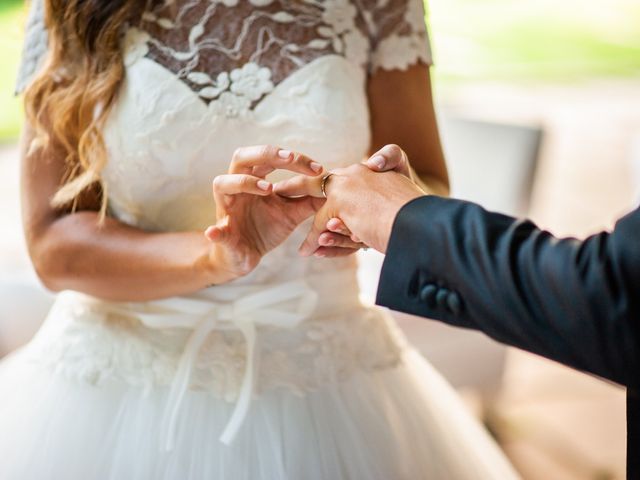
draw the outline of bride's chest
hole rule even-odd
[[[207,103],[216,99],[235,83],[232,93],[242,94],[252,103],[257,101],[275,85],[313,61],[328,55],[338,55],[357,67],[365,70],[369,61],[373,37],[377,28],[372,9],[365,8],[368,3],[388,4],[389,0],[167,0],[164,4],[144,14],[142,22],[137,28],[147,39],[146,57],[164,66],[182,80]]]
[[[359,14],[350,3],[334,0],[313,4],[300,1],[295,7],[265,0],[252,0],[266,4],[259,8],[249,1],[191,2],[199,8],[180,7],[177,12],[160,10],[146,15],[143,24],[127,32],[124,43],[125,80],[104,131],[109,157],[103,176],[113,213],[132,224],[154,229],[180,229],[200,227],[211,220],[210,184],[214,176],[225,172],[234,150],[243,145],[274,144],[306,153],[330,168],[359,161],[369,148],[369,121],[367,100],[365,96],[367,39],[358,26]],[[361,44],[360,52],[353,42]]]

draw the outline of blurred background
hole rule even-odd
[[[431,0],[427,8],[436,65],[433,71],[437,106],[455,196],[475,200],[494,210],[532,217],[539,225],[557,234],[584,237],[603,228],[611,228],[616,218],[634,207],[640,194],[640,3],[635,0],[611,0],[604,2],[541,0]],[[397,316],[412,342],[451,380],[493,432],[525,479],[624,479],[625,435],[623,390],[526,353],[501,347],[478,334],[451,329],[433,322]],[[0,356],[28,340],[45,314],[51,298],[40,287],[29,266],[20,230],[17,141],[22,119],[20,101],[12,96],[26,15],[23,0],[0,0]],[[365,296],[371,298],[375,288],[370,275],[379,267],[380,258],[370,253],[362,256],[362,280]]]

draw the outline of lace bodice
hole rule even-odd
[[[210,183],[216,175],[225,173],[234,150],[245,145],[270,144],[306,153],[330,169],[360,161],[370,148],[369,112],[366,90],[367,79],[379,69],[401,69],[430,59],[421,0],[168,0],[144,14],[141,23],[123,30],[122,52],[126,68],[125,78],[103,132],[109,158],[101,177],[107,193],[110,216],[147,231],[201,230],[211,223],[215,214]],[[134,304],[114,304],[71,294],[62,296],[33,348],[34,357],[73,377],[96,383],[116,379],[137,385],[167,385],[175,376],[179,388],[171,390],[180,399],[180,390],[190,385],[229,399],[239,398],[239,409],[246,412],[247,400],[258,389],[284,387],[302,393],[361,369],[387,368],[398,361],[402,343],[385,318],[360,306],[353,258],[332,259],[302,258],[296,253],[308,227],[303,224],[285,243],[267,255],[252,274],[225,286],[216,287],[184,297]],[[26,85],[47,47],[42,27],[40,0],[35,0],[19,87]]]
[[[140,26],[125,29],[125,35],[143,36],[148,46],[147,57],[164,66],[186,82],[207,103],[232,94],[243,98],[243,103],[257,101],[291,73],[314,60],[330,54],[341,55],[353,63],[374,72],[377,68],[404,69],[418,61],[430,63],[431,55],[425,26],[422,0],[165,0],[144,14]],[[43,20],[43,0],[34,0],[28,23],[22,64],[16,91],[23,91],[46,52],[46,33]]]
[[[163,65],[184,81],[206,102],[219,102],[226,106],[229,114],[255,104],[276,85],[302,67],[323,56],[340,55],[353,64],[373,70],[380,68],[405,68],[418,59],[429,61],[430,56],[426,39],[424,16],[420,0],[269,0],[214,0],[195,2],[170,2],[144,15],[143,22],[135,34],[145,36],[149,49],[146,56]]]

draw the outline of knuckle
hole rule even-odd
[[[297,162],[300,156],[298,153],[294,152],[288,157],[286,158],[282,158],[279,160],[283,163],[281,164],[287,165],[292,164]]]
[[[240,176],[238,180],[240,187],[251,187],[254,183],[252,178],[248,176]]]
[[[263,158],[268,158],[273,156],[275,152],[275,148],[269,145],[262,145],[258,147],[258,152],[260,157]]]
[[[345,181],[354,175],[359,175],[365,172],[371,171],[364,164],[356,163],[344,169],[344,174],[339,176],[339,180]]]
[[[238,162],[242,157],[244,148],[242,147],[240,147],[235,149],[232,155],[232,162]]]
[[[214,190],[219,190],[222,186],[224,183],[224,177],[222,176],[217,176],[213,179],[212,184]]]

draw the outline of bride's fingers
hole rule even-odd
[[[313,197],[302,197],[300,198],[283,198],[282,200],[283,204],[287,210],[288,216],[296,225],[307,219],[316,213],[324,204],[324,199],[317,199]]]
[[[321,190],[322,177],[311,177],[299,175],[286,180],[281,181],[275,184],[273,189],[274,193],[284,197],[295,197],[310,196],[318,198],[322,198],[324,197]]]
[[[318,212],[314,218],[311,228],[299,249],[299,254],[303,256],[309,256],[316,252],[320,246],[318,242],[320,235],[326,231],[325,226],[328,219],[328,215],[325,206],[318,211]]]
[[[221,241],[224,237],[224,233],[222,229],[220,227],[216,226],[210,226],[205,230],[204,234],[206,238],[213,242],[217,242]]]
[[[271,193],[273,186],[271,183],[261,178],[242,174],[228,174],[215,177],[212,184],[213,195],[216,206],[216,212],[218,217],[225,215],[232,206],[236,197],[235,195],[246,193],[262,196],[266,196]]]
[[[242,174],[228,174],[215,177],[212,185],[214,196],[227,195],[234,195],[244,193],[265,196],[271,193],[273,185],[269,182],[259,177]]]
[[[355,242],[348,236],[342,235],[337,233],[329,232],[324,232],[319,236],[318,240],[318,244],[322,247],[335,247],[357,249],[363,248],[366,246],[364,244],[359,242]]]
[[[205,230],[204,234],[206,238],[213,242],[224,242],[229,236],[229,227],[228,223],[230,217],[226,216],[221,219],[214,225],[210,226]]]
[[[319,175],[323,170],[322,166],[305,155],[273,146],[251,146],[237,149],[233,155],[229,170],[230,173],[242,173],[246,174],[257,173],[265,175],[276,169],[283,169],[307,175],[314,176]]]

